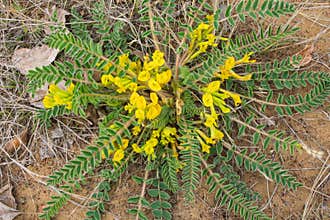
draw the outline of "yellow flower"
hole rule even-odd
[[[152,133],[151,137],[154,138],[158,138],[160,135],[160,131],[158,130],[154,130]]]
[[[245,54],[243,58],[235,62],[236,65],[243,63],[254,63],[257,61],[255,60],[250,60],[250,56],[254,53],[252,52]]]
[[[158,140],[157,139],[152,137],[152,138],[149,139],[146,143],[146,145],[149,145],[153,147],[157,146],[158,142]]]
[[[232,55],[231,57],[228,57],[225,62],[224,69],[226,70],[230,70],[235,67],[235,59]]]
[[[144,149],[143,147],[144,152],[149,156],[147,157],[154,155],[154,147],[150,145],[145,145]]]
[[[168,70],[164,71],[161,73],[156,75],[156,81],[160,84],[167,84],[171,79],[172,75],[172,72],[169,68]]]
[[[140,94],[136,100],[136,103],[135,104],[137,108],[138,109],[142,109],[143,111],[146,107],[146,101],[144,97],[145,96],[140,96]]]
[[[141,130],[140,126],[134,126],[132,130],[133,132],[133,136],[137,136],[140,132]]]
[[[154,147],[157,146],[158,142],[158,140],[157,139],[152,137],[153,138],[151,138],[147,141],[143,147],[143,151],[145,152],[148,157],[148,159],[152,158],[153,159],[156,157],[154,153]]]
[[[165,127],[162,132],[161,137],[161,143],[164,145],[168,145],[166,144],[170,143],[174,144],[176,139],[172,136],[175,136],[177,131],[176,128],[172,127]]]
[[[207,40],[207,42],[209,46],[215,47],[218,45],[214,43],[216,39],[216,36],[213,34],[208,34],[207,37],[208,42]]]
[[[135,62],[130,62],[129,67],[129,68],[132,72],[136,73],[140,72],[141,66],[141,62],[139,61]]]
[[[131,113],[135,108],[132,104],[128,104],[124,107],[125,111],[128,111],[128,113]]]
[[[250,56],[254,53],[251,52],[247,54],[245,54],[243,58],[237,61],[236,62],[234,57],[231,57],[233,56],[227,58],[224,64],[219,67],[220,73],[221,74],[215,73],[215,76],[220,78],[223,80],[227,79],[231,77],[243,81],[247,81],[251,79],[252,75],[253,74],[244,75],[246,76],[241,76],[235,73],[232,69],[237,65],[244,63],[253,63],[257,61],[255,60],[250,60]]]
[[[116,78],[115,76],[112,82],[119,88],[116,90],[119,94],[120,93],[126,92],[126,90],[128,86],[128,85],[130,82],[130,80],[123,78],[121,78],[117,76]]]
[[[140,123],[145,119],[145,111],[141,109],[137,109],[135,112],[135,116],[138,120]]]
[[[153,53],[152,58],[156,66],[159,67],[163,66],[165,63],[164,57],[164,53],[160,52],[162,51],[157,50]]]
[[[67,109],[71,109],[72,107],[72,101],[73,95],[74,85],[72,82],[67,89],[68,90],[63,90],[58,87],[57,85],[53,84],[52,83],[49,87],[49,93],[44,97],[43,102],[45,108],[52,108],[56,106],[65,105],[65,106]]]
[[[208,127],[212,127],[212,126],[216,125],[216,123],[217,117],[210,115],[206,114],[206,122],[203,124]]]
[[[217,140],[222,140],[224,136],[224,134],[214,126],[211,126],[210,128],[211,134],[211,138],[214,140],[219,141]]]
[[[54,94],[50,93],[49,93],[44,97],[43,102],[43,104],[45,108],[52,108],[58,105],[55,101],[54,98]]]
[[[217,92],[220,88],[220,86],[221,82],[219,81],[211,81],[213,82],[209,83],[206,89],[207,92],[212,93]]]
[[[224,100],[219,98],[214,97],[214,101],[215,105],[219,107],[223,113],[228,113],[230,112],[230,108],[228,108]]]
[[[105,86],[109,86],[112,82],[114,79],[114,77],[110,74],[104,74],[103,76],[102,74],[101,81],[102,85]]]
[[[122,146],[121,144],[120,149],[125,150],[128,146],[129,140],[127,139],[122,139]]]
[[[210,149],[211,147],[203,142],[201,142],[202,150],[202,152],[209,153],[210,153]]]
[[[206,17],[209,23],[212,24],[214,21],[214,15],[212,14],[208,15]]]
[[[152,92],[151,94],[150,92],[150,98],[153,104],[154,103],[158,103],[158,97],[156,93]]]
[[[213,105],[213,98],[211,94],[209,93],[204,93],[202,98],[203,102],[203,105],[207,107],[209,107]]]
[[[161,112],[161,106],[157,103],[152,103],[148,105],[147,108],[146,118],[150,120],[155,119]]]
[[[144,71],[148,71],[146,72],[152,71],[152,70],[157,68],[157,66],[155,62],[151,61],[152,62],[145,62],[143,66]]]
[[[136,105],[137,101],[138,100],[140,95],[136,92],[133,92],[130,97],[130,105],[131,103],[134,107]]]
[[[130,83],[128,86],[128,89],[133,92],[136,92],[138,87],[137,84],[138,83],[132,83],[134,82]]]
[[[120,55],[118,59],[119,59],[119,66],[123,68],[127,66],[126,65],[130,63],[130,58],[129,60],[128,54],[124,54]]]
[[[124,151],[121,149],[119,149],[115,151],[113,158],[113,162],[120,162],[124,157]]]
[[[237,105],[241,104],[241,99],[239,95],[235,93],[230,92],[226,90],[221,89],[221,91],[229,96],[233,99],[235,106],[239,106]]]
[[[196,131],[203,140],[208,144],[215,144],[215,141],[212,140],[212,138],[208,137],[205,133],[198,129]]]
[[[210,153],[210,149],[211,147],[207,144],[199,137],[198,138],[198,139],[200,143],[202,148],[202,152],[209,153]]]
[[[152,78],[148,81],[148,85],[151,90],[155,92],[157,92],[161,90],[161,87],[157,81],[153,78]]]
[[[133,144],[132,145],[133,151],[137,153],[141,153],[142,151],[142,149],[135,143]]]
[[[144,82],[149,80],[150,78],[150,73],[147,71],[141,71],[138,76],[138,80]]]
[[[157,69],[165,64],[164,53],[158,50],[157,50],[153,53],[152,58],[153,60],[149,62],[149,57],[147,56],[145,56],[143,68],[146,71],[151,71],[155,69]]]

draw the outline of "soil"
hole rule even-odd
[[[328,157],[330,150],[330,102],[310,113],[281,119],[273,118],[277,126],[286,130],[299,139],[314,152],[323,152],[322,160],[301,149],[293,156],[286,152],[282,152],[279,156],[270,155],[282,162],[283,166],[287,169],[305,185],[297,191],[288,190],[266,179],[259,174],[242,172],[242,179],[247,182],[252,189],[260,193],[263,199],[258,201],[258,205],[265,208],[265,212],[274,219],[302,219],[303,215],[307,219],[330,219],[330,194],[329,173],[329,162]],[[10,181],[14,188],[13,194],[18,205],[17,209],[23,213],[14,220],[35,220],[47,201],[54,192],[37,180],[41,178],[31,176],[13,163],[7,161],[0,164],[0,169],[2,176],[0,183],[0,188]],[[206,220],[241,219],[233,216],[224,209],[215,204],[202,180],[197,192],[196,201],[188,205],[185,204],[182,193],[178,193],[173,201],[173,219]],[[302,29],[296,36],[300,41],[312,39],[330,25],[330,16],[329,3],[320,1],[313,4],[314,8],[302,10],[291,23],[296,24]],[[131,178],[132,173],[126,172],[120,181],[117,188],[113,188],[111,192],[111,201],[107,204],[109,208],[103,219],[131,219],[126,211],[129,206],[127,202],[128,197],[139,193],[140,187]],[[71,156],[85,145],[76,140],[74,146],[70,146],[70,155],[64,154],[60,157],[41,159],[39,154],[30,166],[27,162],[26,168],[36,174],[46,176],[62,166]],[[312,62],[305,68],[309,69],[329,71],[330,58],[329,43],[330,35],[329,31],[319,36],[316,42]],[[85,218],[86,207],[79,204],[82,200],[75,198],[69,202],[54,219],[58,220],[73,219],[81,220]],[[90,191],[94,189],[96,182],[88,182],[79,193],[80,196],[88,197]],[[293,48],[284,48],[285,54],[292,55],[303,49],[304,45],[298,45]],[[325,9],[317,6],[328,6]],[[33,149],[38,149],[37,144]],[[129,168],[134,171],[134,166]]]

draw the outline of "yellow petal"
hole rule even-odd
[[[227,107],[225,101],[223,99],[215,98],[214,101],[215,101],[215,105],[219,107],[223,113],[228,113],[230,112],[230,108]]]
[[[220,86],[221,82],[219,81],[212,81],[212,82],[208,84],[207,88],[207,92],[212,93],[217,92],[220,88]]]
[[[150,92],[150,98],[153,104],[154,103],[158,103],[158,97],[156,93],[152,92],[151,94]]]
[[[144,97],[139,95],[139,96],[136,101],[136,103],[135,103],[137,108],[140,109],[144,110],[146,107],[146,101]]]
[[[145,111],[141,109],[137,109],[135,113],[135,117],[137,118],[139,122],[142,122],[145,118]]]
[[[222,140],[224,136],[224,134],[219,130],[213,126],[210,128],[211,132],[211,138],[215,140]]]
[[[168,70],[167,70],[161,73],[156,75],[156,81],[160,84],[167,84],[171,79],[172,73],[170,69]]]
[[[244,63],[254,63],[257,61],[255,60],[250,60],[250,56],[254,53],[252,52],[245,54],[244,57],[236,62],[235,63],[236,65]]]
[[[216,143],[203,132],[201,130],[197,129],[196,131],[201,138],[207,143],[209,144],[213,144]]]
[[[230,69],[234,68],[235,64],[235,58],[231,56],[230,58],[229,56],[225,62],[224,68],[227,70],[232,70]]]
[[[202,148],[202,152],[208,153],[209,155],[210,152],[210,148],[212,148],[208,145],[204,143],[201,143]]]
[[[150,104],[149,104],[147,109],[146,118],[150,120],[155,119],[161,112],[161,106],[157,103],[152,103]]]
[[[134,126],[132,130],[133,131],[133,135],[136,136],[140,133],[141,129],[140,126]]]
[[[130,105],[131,103],[134,107],[135,106],[138,100],[139,96],[139,95],[137,92],[133,92],[130,97]]]
[[[155,92],[157,92],[161,90],[161,87],[157,81],[153,78],[152,78],[148,81],[148,85],[151,90]]]
[[[142,149],[135,143],[133,144],[132,145],[133,151],[137,153],[141,153],[142,151]]]
[[[153,147],[157,146],[158,142],[159,141],[155,138],[150,138],[146,143],[146,145],[149,145]]]
[[[74,88],[75,86],[72,82],[67,89],[67,91],[71,94],[73,94]]]
[[[122,139],[122,144],[120,148],[120,149],[125,150],[128,146],[129,140],[127,139]]]
[[[123,54],[119,56],[119,66],[123,68],[128,64],[129,64],[130,60],[128,56],[128,54]]]
[[[230,76],[241,81],[247,81],[251,79],[252,75],[253,74],[244,75],[246,76],[241,76],[237,74],[233,71],[230,71]]]
[[[212,126],[216,125],[216,120],[217,118],[211,115],[206,114],[208,115],[206,115],[206,120],[204,124],[204,125],[208,127],[212,127]]]
[[[44,98],[43,100],[43,104],[45,108],[52,108],[56,106],[57,105],[55,101],[52,93],[48,93]]]
[[[120,162],[124,157],[124,151],[121,149],[117,149],[119,150],[116,150],[113,157],[113,161],[116,162]]]
[[[144,82],[149,80],[150,78],[150,73],[147,71],[141,71],[138,76],[138,80]]]
[[[202,98],[203,102],[203,105],[207,107],[209,107],[213,105],[213,98],[211,94],[210,93],[206,93],[202,95],[204,96]]]

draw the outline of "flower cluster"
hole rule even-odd
[[[144,153],[147,155],[148,159],[148,160],[153,159],[157,158],[156,157],[155,153],[155,149],[154,149],[158,144],[159,143],[157,138],[159,135],[160,134],[155,131],[154,131],[149,139],[145,143],[142,147],[139,147],[137,143],[132,144],[133,151],[137,153]]]
[[[163,67],[165,63],[164,54],[158,50],[157,50],[153,53],[152,57],[152,61],[151,62],[149,56],[145,56],[144,61],[143,67],[142,71],[138,74],[138,81],[147,83],[148,86],[152,91],[157,92],[161,90],[164,85],[168,83],[171,79],[172,75],[172,73],[170,69],[165,70],[161,67]]]
[[[113,150],[112,151],[109,147],[107,150],[108,155],[112,156],[111,155],[113,154],[112,160],[115,164],[120,162],[125,156],[125,149],[128,147],[129,141],[128,139],[122,139],[122,144],[120,145],[116,142],[118,141],[113,141],[112,145],[116,148]],[[104,152],[102,152],[101,156],[103,160],[104,158],[105,160],[106,156]]]
[[[133,135],[132,139],[123,138],[119,143],[117,139],[111,143],[103,143],[111,146],[101,155],[103,159],[111,155],[114,164],[120,163],[125,157],[125,151],[130,144],[132,152],[147,156],[149,160],[154,160],[158,151],[157,146],[161,146],[167,149],[171,149],[173,157],[178,158],[178,154],[177,150],[181,149],[177,142],[177,129],[168,125],[161,128],[151,130],[145,125],[146,120],[152,121],[158,117],[161,113],[165,98],[163,94],[169,87],[165,86],[171,81],[172,75],[172,71],[166,65],[163,52],[155,50],[151,57],[145,56],[143,62],[139,61],[132,61],[127,54],[123,54],[118,57],[117,62],[110,62],[103,67],[103,73],[101,77],[101,84],[105,87],[120,94],[125,100],[124,109],[128,115],[134,116],[137,121],[134,127],[129,128]],[[224,65],[219,66],[219,70],[213,74],[216,79],[201,89],[203,93],[202,100],[205,112],[201,114],[201,118],[206,129],[196,128],[197,138],[202,148],[202,152],[209,153],[211,146],[223,139],[224,135],[219,129],[218,122],[218,118],[221,113],[227,113],[231,111],[230,107],[226,103],[226,99],[231,98],[236,106],[240,104],[241,100],[238,94],[222,89],[221,85],[227,79],[232,78],[243,81],[251,80],[251,74],[240,76],[233,71],[233,68],[241,64],[250,63],[254,63],[256,60],[250,60],[252,53],[248,53],[242,58],[236,61],[234,57],[229,57],[225,60]],[[190,33],[191,41],[186,58],[185,59],[191,60],[203,53],[210,47],[217,47],[216,40],[228,40],[225,38],[217,38],[214,34],[214,16],[207,16],[208,22],[199,24],[197,28]],[[51,108],[57,105],[63,105],[71,110],[74,86],[72,83],[65,91],[55,85],[51,85],[49,89],[49,93],[44,99],[44,104],[46,108]],[[147,136],[139,139],[138,135],[143,134],[147,129]],[[117,130],[116,128],[110,126],[111,129]],[[220,108],[219,113],[215,108]],[[166,105],[171,102],[166,101]]]
[[[74,85],[75,84],[71,83],[66,90],[64,90],[60,88],[56,85],[55,84],[51,84],[49,87],[49,91],[47,95],[45,96],[43,100],[43,104],[45,108],[52,108],[56,106],[64,106],[68,109],[70,110],[72,107],[72,102],[74,89]]]
[[[162,87],[170,82],[172,75],[171,70],[165,67],[164,53],[158,50],[156,50],[152,55],[152,60],[150,60],[149,56],[145,56],[143,65],[143,67],[139,61],[135,62],[130,60],[127,54],[119,55],[118,62],[119,68],[126,68],[130,74],[123,77],[115,76],[111,74],[102,74],[101,81],[102,85],[108,87],[112,85],[116,86],[116,92],[119,93],[131,92],[129,103],[125,106],[125,110],[129,113],[134,112],[140,124],[146,119],[151,120],[156,118],[161,112],[161,106],[158,101],[159,100],[158,95],[154,92],[159,92],[162,88]],[[146,89],[146,87],[151,90],[150,97],[151,102],[148,104],[145,96],[139,94],[138,91]],[[109,67],[107,65],[105,71],[107,71]]]
[[[117,88],[116,92],[119,93],[123,93],[127,91],[128,90],[132,91],[136,91],[137,89],[137,83],[134,82],[130,76],[121,77],[117,76],[113,76],[112,74],[103,74],[101,78],[101,82],[103,86],[108,87],[112,85],[112,84],[116,86]],[[118,72],[120,72],[120,70],[125,68],[128,67],[128,71],[132,72],[133,73],[138,72],[141,67],[141,66],[140,62],[134,62],[130,60],[127,54],[124,54],[118,57],[118,59],[119,64],[118,65]],[[102,69],[107,73],[112,66],[112,65],[113,64],[109,63]]]
[[[135,110],[135,116],[138,120],[139,123],[141,123],[146,119],[151,120],[156,118],[161,112],[161,107],[159,103],[158,104],[158,99],[159,99],[156,93],[152,92],[150,95],[151,103],[147,104],[147,102],[144,96],[140,95],[136,92],[133,92],[130,97],[130,102],[125,106],[125,110],[129,112],[130,113]]]
[[[164,127],[166,128],[155,130],[153,131],[150,137],[141,148],[136,143],[132,145],[133,151],[137,153],[145,153],[149,160],[150,159],[155,159],[156,157],[155,152],[155,148],[159,143],[163,146],[167,146],[171,144],[173,152],[173,157],[178,157],[178,155],[176,149],[176,138],[177,132],[176,128],[172,127]]]
[[[233,56],[227,58],[224,64],[219,67],[220,73],[214,73],[214,76],[220,78],[222,82],[223,81],[231,77],[232,77],[239,80],[244,81],[250,80],[252,76],[252,74],[244,75],[246,76],[241,76],[235,73],[232,69],[236,66],[241,64],[250,63],[254,63],[257,61],[255,60],[250,60],[250,58],[253,53],[254,52],[250,52],[250,53],[245,54],[243,58],[237,61],[236,62],[234,57],[231,57]]]
[[[189,48],[190,53],[189,60],[191,60],[195,58],[201,54],[206,52],[209,47],[217,47],[218,44],[216,43],[215,42],[217,38],[213,33],[214,31],[214,24],[213,26],[214,20],[214,16],[212,15],[208,15],[207,17],[208,23],[200,23],[197,28],[192,31],[190,35],[191,39],[190,45]],[[221,37],[218,39],[223,40],[229,40],[226,38]]]

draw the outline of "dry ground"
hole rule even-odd
[[[48,129],[36,123],[32,118],[35,108],[30,106],[26,99],[26,82],[24,76],[14,69],[10,59],[16,47],[29,47],[36,45],[42,34],[37,24],[43,13],[44,7],[51,7],[55,1],[46,1],[32,0],[28,1],[2,0],[0,4],[0,130],[0,149],[8,142],[12,140],[25,129],[28,128],[29,141],[23,145],[9,156],[0,150],[0,188],[10,182],[14,188],[13,193],[18,205],[17,209],[23,213],[14,219],[35,220],[46,202],[54,191],[44,185],[43,178],[62,166],[65,162],[71,158],[93,138],[97,129],[92,122],[79,119],[63,117],[54,121],[52,128]],[[280,119],[275,117],[271,117],[278,127],[289,131],[311,149],[324,152],[323,159],[314,158],[303,150],[293,156],[283,153],[278,156],[272,155],[282,162],[284,167],[292,172],[305,186],[294,192],[286,190],[279,186],[274,184],[258,174],[242,173],[242,178],[247,181],[252,188],[261,193],[264,199],[258,203],[267,213],[275,219],[330,219],[330,193],[329,174],[330,132],[330,107],[328,102],[320,108],[310,113]],[[295,36],[298,40],[296,44],[281,49],[281,54],[292,55],[299,51],[307,44],[314,44],[313,60],[305,69],[320,70],[330,72],[330,49],[329,45],[330,9],[330,4],[327,0],[303,1],[296,0],[298,11],[291,19],[282,19],[282,21],[299,26],[302,30]],[[173,202],[174,219],[188,219],[192,220],[203,219],[240,219],[231,217],[226,211],[213,202],[202,181],[197,191],[197,200],[189,206],[185,205],[181,195],[177,195]],[[120,181],[120,187],[112,190],[109,211],[104,219],[128,219],[126,202],[128,197],[139,191],[139,187],[130,179],[132,172],[139,173],[138,169],[131,167]],[[84,188],[62,211],[55,219],[84,219],[86,201],[95,185],[93,181],[89,181]],[[67,8],[71,5],[78,5],[82,7],[88,7],[92,1],[67,1],[61,0],[56,3],[60,7]],[[278,49],[269,53],[279,53]]]

